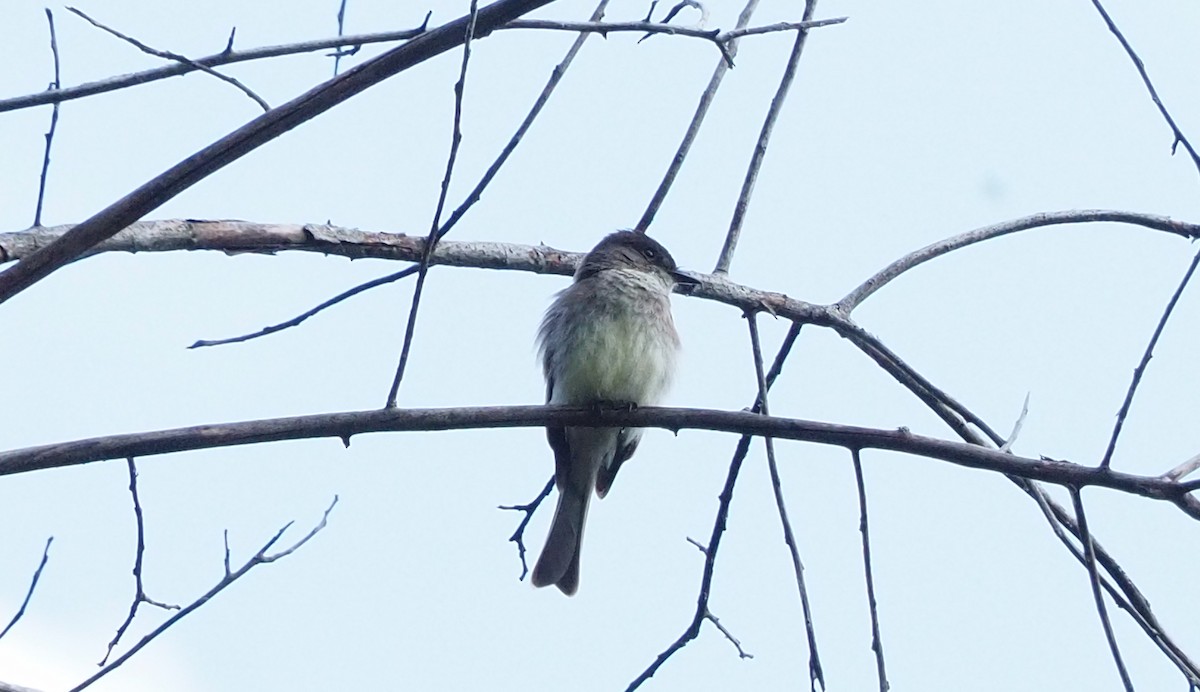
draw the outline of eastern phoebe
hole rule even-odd
[[[624,231],[609,234],[585,257],[574,276],[574,283],[558,295],[544,316],[538,336],[549,404],[595,407],[653,405],[664,394],[672,378],[679,342],[670,311],[670,294],[677,283],[697,284],[697,280],[679,272],[667,249],[643,233]],[[547,436],[555,455],[555,475],[559,498],[546,543],[532,573],[533,586],[556,585],[564,594],[573,595],[578,589],[581,540],[592,490],[601,498],[606,495],[621,464],[634,454],[643,430],[630,428],[548,427]]]

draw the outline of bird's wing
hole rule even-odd
[[[642,430],[634,428],[622,428],[619,432],[617,438],[616,451],[610,464],[599,469],[596,481],[596,492],[600,498],[604,498],[610,489],[614,479],[621,465],[633,455],[637,448],[641,438]]]

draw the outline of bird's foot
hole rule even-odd
[[[591,403],[590,405],[593,411],[597,415],[601,415],[605,413],[615,411],[622,412],[635,411],[638,407],[637,402],[629,401],[619,401],[599,400]]]

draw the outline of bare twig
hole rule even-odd
[[[968,427],[967,423],[972,424],[997,446],[1004,441],[989,425],[964,405],[936,386],[931,381],[902,359],[877,337],[863,329],[848,318],[832,327],[841,335],[849,340],[925,403],[965,441],[983,445],[985,440]]]
[[[235,31],[231,31],[226,47],[219,53],[195,59],[191,62],[210,68],[242,62],[314,52],[333,48],[399,41],[413,38],[426,32],[430,14],[419,28],[321,39],[290,44],[254,48],[235,52],[232,47]],[[131,87],[193,72],[199,69],[188,64],[175,62],[160,67],[69,87],[51,93],[43,92],[0,100],[0,112],[22,109],[45,104],[77,99]]]
[[[1120,677],[1127,692],[1133,692],[1134,688],[1124,663],[1109,619],[1100,584],[1092,542],[1092,538],[1089,531],[1079,488],[1071,487],[1070,490],[1086,559],[1091,586],[1096,606],[1109,646],[1111,654],[1118,669]]]
[[[666,23],[669,19],[656,22],[652,21],[602,22],[598,20],[582,22],[536,19],[520,19],[509,23],[504,29],[550,30],[600,34],[606,36],[611,33],[644,32],[649,35],[662,34],[708,40],[722,47],[734,40],[753,35],[804,30],[846,23],[848,16],[827,19],[792,22],[780,22],[754,27],[739,28],[727,31],[715,29],[705,29],[700,26],[685,26]]]
[[[1,640],[15,625],[23,616],[36,588],[42,573],[48,561],[48,553],[53,540],[53,535],[47,539],[40,562],[33,575],[30,585],[24,598],[18,610],[0,633]]]
[[[860,529],[862,540],[863,561],[868,602],[872,626],[872,649],[875,655],[879,688],[880,692],[887,692],[890,686],[886,674],[883,647],[880,632],[878,612],[874,586],[869,531],[867,502],[860,450],[854,448],[850,450],[854,468],[860,511]]]
[[[688,540],[701,549],[705,559],[696,607],[691,621],[682,634],[659,655],[627,688],[627,692],[634,690],[651,678],[668,659],[698,636],[701,625],[706,618],[717,624],[708,606],[717,554],[726,525],[734,488],[745,458],[749,450],[751,440],[750,436],[743,436],[736,446],[719,500],[718,507],[709,541],[706,547],[689,538]],[[778,352],[766,380],[766,391],[774,383],[794,345],[800,329],[799,325],[793,325]],[[749,415],[757,416],[762,402],[760,393]],[[739,642],[726,634],[738,649],[740,656],[744,654]]]
[[[50,155],[59,115],[59,103],[55,102],[53,106],[49,128],[45,136],[45,144],[44,155],[40,177],[33,227],[41,227],[41,221],[50,161]],[[50,85],[48,90],[54,91],[61,89],[60,66],[60,60],[53,15],[50,9],[46,7],[45,11],[49,27],[50,45],[53,58],[54,72],[54,78]]]
[[[463,97],[466,76],[471,54],[471,47],[478,15],[478,0],[471,0],[467,25],[465,31],[459,77],[454,86],[454,110],[450,148],[437,202],[429,233],[424,246],[418,270],[399,360],[386,402],[386,407],[391,408],[396,406],[398,391],[404,375],[414,337],[419,308],[433,252],[438,240],[438,232],[462,138],[461,124]]]
[[[522,140],[546,104],[590,34],[580,33],[558,65],[554,68],[548,81],[521,123],[508,142],[472,190],[442,225],[438,232],[439,240],[447,234],[463,216],[481,197],[483,192]],[[600,0],[591,16],[590,22],[599,22],[604,16],[609,0]]]
[[[1132,380],[1118,414],[1107,448],[1100,464],[1101,468],[1109,468],[1117,441],[1131,406],[1133,398],[1151,358],[1155,347],[1178,301],[1200,263],[1200,251],[1189,266],[1178,286],[1168,303],[1157,325],[1138,365],[1135,369]]]
[[[237,63],[334,49],[332,57],[355,55],[364,45],[410,40],[426,32],[431,13],[427,13],[421,26],[411,29],[350,35],[234,51],[232,31],[226,48],[219,53],[191,60],[194,64],[211,68]],[[605,34],[609,32],[639,31],[672,34],[714,41],[721,47],[734,40],[745,36],[818,27],[843,23],[847,18],[842,17],[809,22],[785,22],[718,33],[650,22],[622,22],[609,25],[545,20],[516,20],[498,28],[503,30],[550,29]],[[200,70],[189,63],[174,62],[168,65],[68,87],[52,92],[41,92],[15,97],[0,99],[0,113],[81,98],[140,85]]]
[[[194,69],[208,74],[237,88],[254,101],[266,112],[270,110],[270,105],[252,90],[235,78],[220,73],[209,67],[180,54],[153,48],[134,38],[107,26],[92,18],[82,11],[69,5],[66,9],[100,29],[131,44],[143,52],[151,55],[185,64]]]
[[[137,541],[133,574],[135,578],[135,594],[126,618],[118,628],[113,640],[109,643],[105,656],[100,662],[101,667],[105,664],[134,618],[140,605],[146,603],[167,610],[179,610],[181,606],[163,603],[154,600],[145,595],[142,571],[145,548],[143,512],[138,495],[136,466],[133,457],[129,457],[127,461],[130,480],[129,488],[131,493],[136,521]]]
[[[290,555],[304,545],[326,527],[328,517],[338,502],[336,495],[332,502],[324,512],[320,522],[304,536],[291,546],[272,554],[267,553],[280,539],[294,522],[288,522],[236,571],[231,569],[228,545],[228,532],[226,532],[225,549],[225,575],[215,586],[154,629],[126,652],[93,675],[69,691],[78,692],[88,687],[123,664],[148,644],[176,623],[208,602],[226,588],[241,578],[258,565],[274,562]]]
[[[716,560],[722,536],[725,530],[734,488],[745,458],[750,448],[751,437],[744,436],[740,440],[733,455],[722,491],[719,496],[719,505],[708,546],[704,553],[705,558],[696,609],[690,623],[679,637],[671,644],[637,677],[626,687],[626,692],[631,692],[650,679],[667,660],[699,635],[700,627],[704,620],[711,618],[708,604]],[[743,653],[739,644],[738,651]]]
[[[198,340],[187,347],[191,349],[215,346],[248,341],[275,333],[290,328],[297,326],[309,318],[324,310],[372,288],[394,282],[416,273],[418,267],[412,266],[403,270],[362,283],[335,296],[299,315],[283,322],[266,327],[256,332],[223,339],[211,340]]]
[[[1148,602],[1116,562],[1093,537],[1092,543],[1097,563],[1105,569],[1108,578],[1101,577],[1101,584],[1119,607],[1123,609],[1188,680],[1190,685],[1200,688],[1200,670],[1165,632],[1150,609]],[[1064,509],[1052,501],[1039,485],[1024,478],[1008,477],[1035,500],[1058,540],[1086,570],[1088,566],[1087,558],[1074,540],[1078,531],[1073,517],[1069,517]]]
[[[344,23],[347,0],[341,0],[336,17],[337,25],[337,34],[338,38],[344,37]],[[334,65],[333,76],[338,76],[340,65],[340,60],[343,55],[353,54],[357,50],[357,46],[349,52],[341,49],[337,50],[333,53],[334,61]]]
[[[753,190],[767,150],[773,129],[789,92],[808,36],[807,30],[799,30],[797,34],[782,77],[769,107],[751,156],[726,237],[714,270],[718,274],[727,274],[738,242]],[[811,21],[815,9],[817,0],[806,0],[802,21]]]
[[[438,230],[437,236],[440,241],[481,197],[483,192],[521,141],[549,99],[586,40],[589,34],[581,33],[552,73],[550,78],[525,118],[500,153],[464,200],[451,214]],[[210,341],[198,341],[189,348],[218,345],[257,338],[298,325],[309,317],[348,298],[370,289],[404,278],[418,271],[418,267],[410,267],[399,272],[363,283],[343,293],[288,321],[266,328],[255,333],[229,339]],[[591,21],[598,22],[603,16],[609,0],[601,0],[591,16]]]
[[[1045,212],[1007,221],[953,236],[915,251],[897,260],[865,281],[835,304],[848,312],[852,311],[868,297],[888,283],[910,269],[929,260],[976,243],[1017,232],[1053,225],[1104,222],[1111,222],[1137,225],[1174,234],[1192,240],[1200,237],[1200,225],[1176,220],[1169,217],[1111,210],[1072,210],[1055,212]]]
[[[726,46],[725,53],[717,63],[685,133],[656,191],[634,230],[644,232],[648,229],[676,178],[699,131],[719,87],[737,52],[739,41],[733,38]],[[736,29],[743,29],[747,26],[760,0],[748,0],[737,20]]]
[[[1171,129],[1174,137],[1171,149],[1173,155],[1181,142],[1189,154],[1198,171],[1200,171],[1200,157],[1168,111],[1162,102],[1149,76],[1141,59],[1107,12],[1099,0],[1092,0],[1094,5],[1104,20],[1109,29],[1116,37],[1134,64],[1154,103]]]
[[[781,523],[785,542],[791,558],[804,618],[808,646],[810,685],[814,690],[818,683],[823,691],[826,686],[816,640],[811,607],[804,577],[804,568],[784,500],[781,480],[777,465],[773,439],[767,435],[764,440],[773,493]],[[757,316],[753,313],[745,313],[748,326],[758,391],[758,412],[770,416],[760,337],[757,324]]]
[[[110,237],[210,174],[260,146],[393,75],[460,45],[465,38],[465,25],[475,20],[468,15],[424,33],[415,39],[365,62],[298,97],[254,119],[241,128],[196,153],[123,197],[76,227],[50,246],[0,273],[0,304],[81,255],[98,243]],[[506,22],[546,4],[552,0],[497,0],[479,11],[476,38],[487,35]]]
[[[519,511],[525,515],[514,532],[508,540],[516,544],[522,567],[522,571],[519,580],[523,581],[528,573],[528,569],[525,557],[526,549],[523,539],[525,530],[535,511],[550,493],[556,480],[552,475],[538,495],[528,503],[520,505],[499,506],[500,510]]]
[[[752,659],[753,655],[744,650],[739,640],[721,623],[717,617],[710,612],[705,612],[705,618],[713,624],[737,650],[740,659]]]
[[[1163,478],[1170,480],[1177,481],[1191,474],[1198,468],[1200,468],[1200,454],[1197,454],[1186,461],[1173,468],[1169,471],[1163,474]]]
[[[1023,406],[1010,434],[1004,442],[999,448],[1000,451],[1010,451],[1019,436],[1028,415],[1029,410],[1030,394],[1027,392],[1023,402]]]

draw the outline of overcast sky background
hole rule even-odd
[[[284,543],[303,535],[338,494],[328,528],[287,560],[255,569],[92,690],[340,689],[622,689],[686,628],[695,604],[703,557],[685,538],[707,541],[735,437],[715,433],[650,431],[608,498],[593,505],[576,598],[524,584],[510,535],[521,516],[495,507],[531,500],[553,470],[540,429],[380,435],[251,446],[146,458],[138,462],[146,529],[145,586],[153,599],[187,604],[221,578],[223,529],[239,565],[287,521],[297,521]],[[817,17],[849,16],[846,24],[813,31],[758,182],[731,279],[817,303],[836,300],[893,259],[940,238],[1037,212],[1102,207],[1200,220],[1200,175],[1173,140],[1124,53],[1088,1],[869,3],[823,0]],[[177,426],[378,407],[384,403],[403,335],[412,281],[374,290],[285,333],[245,344],[189,352],[188,343],[255,331],[399,265],[295,253],[269,257],[184,253],[97,256],[64,269],[0,306],[0,449]],[[957,252],[912,271],[867,301],[854,316],[933,381],[1006,433],[1030,393],[1030,411],[1015,452],[1097,463],[1135,364],[1195,248],[1180,238],[1141,228],[1099,224],[1038,229]],[[864,455],[883,641],[893,690],[1119,690],[1084,571],[1063,549],[1030,499],[999,475],[871,451]],[[635,225],[666,167],[718,56],[703,40],[616,34],[590,40],[516,155],[450,237],[586,250],[608,231]],[[318,223],[426,234],[447,157],[458,51],[403,73],[245,157],[162,206],[151,218],[241,219],[269,223]],[[0,621],[16,611],[48,536],[55,536],[49,563],[25,618],[0,643],[0,681],[63,690],[90,675],[130,605],[135,534],[125,463],[115,461],[0,480]],[[76,223],[262,111],[248,97],[209,76],[195,74],[62,105],[43,222]],[[737,486],[710,607],[755,658],[744,661],[711,625],[643,689],[805,689],[808,672],[803,620],[759,442]],[[430,272],[401,407],[540,404],[544,391],[532,341],[543,310],[566,278],[438,267]],[[829,690],[875,689],[852,466],[844,450],[781,442],[776,448],[810,591]],[[688,269],[712,271],[753,144],[793,40],[790,33],[747,38],[688,161],[650,232]],[[1170,506],[1093,489],[1084,493],[1095,534],[1126,568],[1185,651],[1200,657],[1197,524]],[[911,395],[833,332],[806,327],[770,401],[773,414],[954,436]],[[79,9],[153,46],[197,57],[220,51],[233,25],[241,48],[334,35],[337,0],[270,3],[84,3]],[[457,206],[523,117],[574,34],[505,30],[475,44],[467,83],[462,147],[449,202]],[[1195,454],[1200,303],[1194,287],[1183,298],[1143,382],[1113,463],[1121,471],[1156,475]],[[677,295],[674,310],[685,348],[670,405],[739,410],[754,400],[746,324],[736,309]],[[1109,0],[1108,8],[1138,51],[1182,129],[1200,142],[1199,7],[1176,0]],[[0,231],[30,226],[49,107],[0,114]],[[0,37],[0,97],[39,92],[52,77],[43,5],[23,0],[6,5]],[[55,6],[65,86],[162,64]],[[331,76],[332,60],[317,54],[226,68],[276,106]],[[468,2],[348,2],[348,34],[443,23],[463,14]],[[1184,680],[1121,612],[1109,607],[1137,689],[1187,689]],[[752,24],[799,19],[803,3],[765,0]],[[591,13],[593,0],[561,0],[533,16],[577,20]],[[711,28],[731,29],[742,3],[709,3]],[[613,0],[609,20],[642,19],[646,3]],[[152,608],[139,615],[119,652],[162,620]],[[534,558],[549,522],[549,503],[526,534]],[[769,358],[788,325],[760,317]]]

